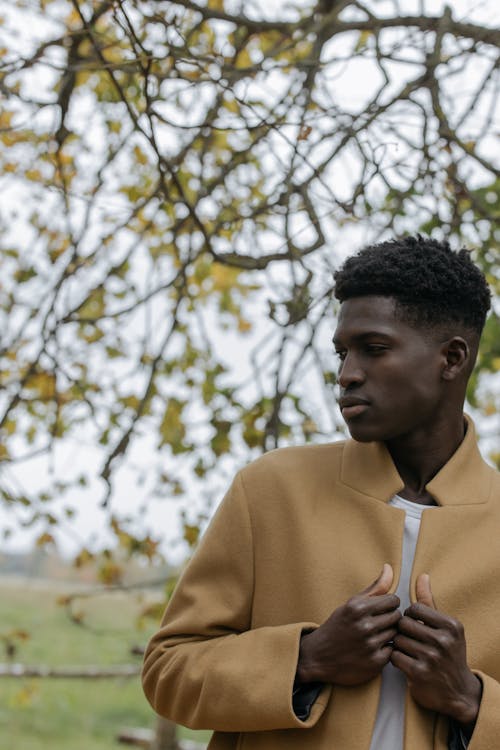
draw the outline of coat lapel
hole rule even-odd
[[[450,459],[427,485],[427,489],[439,505],[467,505],[487,502],[490,495],[494,470],[486,464],[479,452],[474,424],[470,418],[466,416],[467,430],[464,440]],[[383,502],[387,502],[404,487],[385,444],[376,442],[364,443],[348,440],[345,446],[341,469],[341,482],[352,489]]]

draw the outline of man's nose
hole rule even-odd
[[[350,386],[362,383],[365,379],[365,375],[356,357],[352,354],[348,353],[345,357],[341,364],[338,375],[338,382],[341,388],[347,388]]]

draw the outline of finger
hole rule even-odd
[[[450,628],[451,618],[435,609],[428,606],[422,603],[418,602],[413,604],[405,610],[404,615],[413,619],[422,621],[426,626],[437,628]]]
[[[384,563],[382,570],[379,576],[376,580],[360,593],[361,595],[368,596],[380,596],[388,593],[393,581],[393,569],[388,563]]]
[[[415,659],[425,660],[431,652],[435,655],[436,651],[434,647],[411,638],[400,634],[397,634],[394,638],[394,648],[398,651],[410,656]]]
[[[398,632],[422,643],[431,643],[435,642],[435,635],[438,629],[429,626],[420,621],[404,615],[398,622]]]
[[[416,595],[417,601],[433,609],[436,609],[435,603],[433,597],[430,584],[430,576],[426,573],[419,575],[416,582]]]
[[[373,632],[379,632],[389,628],[398,630],[398,624],[401,617],[400,611],[396,609],[391,612],[376,616],[372,617],[372,628]]]
[[[356,601],[361,602],[364,615],[376,617],[381,615],[399,613],[395,616],[397,620],[401,615],[398,609],[400,605],[400,598],[393,594],[388,595],[383,595],[376,597],[361,597]]]
[[[401,670],[408,678],[414,673],[414,669],[416,661],[415,659],[400,651],[393,649],[390,658],[391,663],[397,668]]]
[[[387,646],[393,647],[394,640],[398,634],[398,630],[394,628],[390,628],[376,633],[372,638],[372,642],[374,649],[378,649],[382,647]]]
[[[379,653],[380,653],[383,664],[387,664],[390,661],[393,650],[392,645],[388,645],[379,649]]]

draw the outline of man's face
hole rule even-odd
[[[409,325],[396,317],[395,302],[391,297],[367,296],[349,299],[343,303],[333,341],[340,359],[339,374],[340,395],[339,402],[343,416],[353,438],[361,442],[393,440],[432,425],[437,419],[438,409],[443,393],[442,369],[445,363],[439,341],[432,335]]]

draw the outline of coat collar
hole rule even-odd
[[[485,463],[478,449],[475,429],[472,420],[466,415],[467,430],[464,440],[449,460],[428,484],[427,489],[439,505],[465,505],[485,503],[489,499],[494,470]],[[364,443],[348,440],[344,448],[341,470],[341,481],[346,485],[368,496],[387,502],[404,487],[385,444],[376,442]]]

